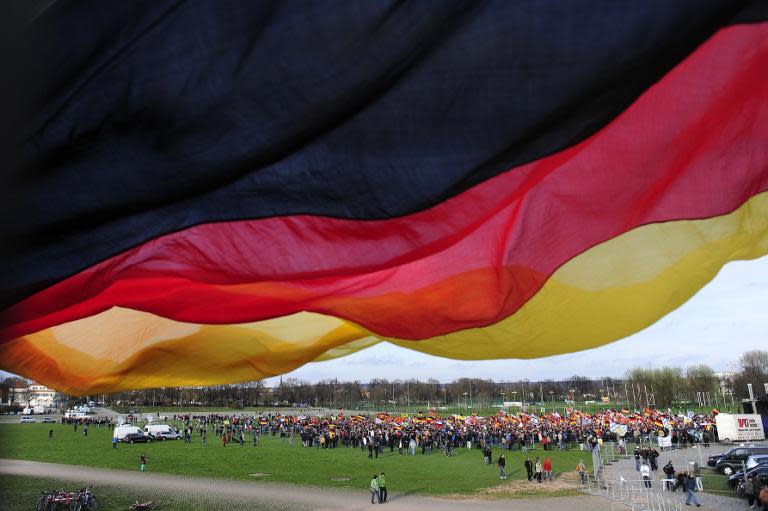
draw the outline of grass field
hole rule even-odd
[[[735,489],[728,486],[728,480],[727,476],[722,475],[712,470],[704,470],[702,473],[704,492],[711,493],[731,497],[737,497]]]
[[[385,471],[391,491],[425,494],[474,494],[484,489],[510,483],[525,476],[522,453],[505,451],[509,480],[500,482],[495,462],[500,450],[494,450],[494,464],[486,467],[480,450],[456,449],[456,456],[448,457],[437,451],[429,455],[401,456],[388,450],[378,459],[369,460],[360,449],[341,447],[334,449],[303,448],[298,440],[292,445],[275,437],[263,437],[258,447],[233,445],[222,447],[215,435],[209,433],[207,446],[202,448],[199,436],[194,436],[192,445],[179,441],[154,442],[150,444],[120,444],[116,450],[110,446],[110,429],[92,427],[87,438],[68,425],[10,424],[0,426],[0,457],[138,471],[140,453],[145,453],[148,458],[147,470],[157,472],[258,481],[283,482],[303,485],[365,489],[374,473]],[[592,461],[583,451],[550,451],[554,473],[573,472],[580,457],[588,464]],[[532,458],[545,455],[545,451],[538,449],[531,452]],[[54,440],[48,441],[48,429],[54,429]]]
[[[161,511],[189,511],[195,509],[225,509],[229,511],[277,511],[281,510],[300,511],[308,511],[298,506],[276,506],[272,503],[259,503],[251,499],[239,501],[231,498],[226,501],[201,499],[194,496],[188,496],[171,490],[164,492],[149,492],[122,486],[97,486],[92,489],[100,504],[99,511],[126,511],[137,499],[141,502],[151,500],[157,503]],[[52,489],[64,489],[70,492],[77,491],[77,485],[67,482],[45,478],[35,478],[16,476],[0,475],[0,506],[3,511],[28,511],[34,508],[40,491]]]

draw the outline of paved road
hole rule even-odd
[[[658,459],[659,470],[652,475],[654,480],[652,489],[657,492],[661,492],[672,500],[683,502],[687,494],[679,490],[677,492],[663,491],[660,479],[664,477],[661,467],[671,460],[677,472],[693,469],[688,463],[701,460],[700,465],[704,474],[714,474],[706,468],[706,461],[710,455],[722,453],[732,446],[723,444],[713,444],[708,448],[700,447],[684,449],[662,451]],[[725,511],[743,511],[747,509],[746,500],[715,494],[697,492],[696,496],[702,505],[700,510]],[[608,480],[615,481],[622,477],[628,481],[636,481],[641,479],[639,473],[635,469],[635,463],[634,458],[619,461],[604,467],[603,476]],[[704,484],[706,489],[708,479],[705,475]],[[630,453],[634,447],[630,445]]]
[[[235,508],[234,502],[248,502],[257,503],[259,508],[266,505],[271,509],[347,511],[365,509],[370,509],[370,494],[364,491],[352,491],[295,486],[261,482],[255,483],[217,479],[124,471],[18,460],[0,459],[0,474],[42,477],[98,486],[108,486],[144,488],[148,491],[148,498],[155,498],[156,491],[167,497],[169,493],[175,492],[196,500],[219,503],[222,510]],[[424,511],[465,511],[469,510],[506,511],[539,511],[543,509],[577,511],[608,511],[612,509],[610,502],[602,498],[587,496],[528,499],[497,499],[489,500],[454,498],[444,499],[401,494],[391,491],[387,507],[391,511],[415,510]],[[211,509],[207,503],[203,509]]]

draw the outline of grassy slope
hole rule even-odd
[[[246,501],[223,501],[217,499],[203,500],[171,491],[149,495],[143,490],[113,486],[96,486],[93,490],[100,503],[99,511],[126,511],[137,500],[144,502],[150,499],[157,503],[162,511],[218,510],[235,511],[303,511],[299,508],[278,506],[273,503],[258,503],[250,499]],[[45,478],[36,478],[0,475],[0,505],[3,511],[28,511],[34,508],[40,491],[56,488],[74,492],[77,488],[76,484]]]
[[[429,455],[403,456],[387,451],[377,460],[371,460],[359,449],[341,447],[336,449],[301,448],[299,440],[293,446],[274,437],[263,437],[259,447],[231,445],[223,448],[214,435],[208,434],[208,444],[204,449],[197,435],[190,446],[180,441],[154,442],[150,444],[119,445],[118,449],[111,449],[109,429],[92,427],[88,437],[84,438],[79,427],[76,434],[71,426],[34,424],[0,425],[0,457],[82,465],[138,471],[140,454],[144,452],[149,457],[148,471],[249,480],[256,480],[250,473],[267,473],[260,480],[319,486],[366,488],[373,473],[385,471],[390,488],[394,491],[427,494],[474,494],[479,490],[500,484],[496,465],[484,466],[481,451],[458,449],[455,456],[448,458],[436,451]],[[551,451],[554,472],[572,472],[580,457],[588,464],[591,460],[582,451]],[[519,451],[505,452],[509,482],[524,477],[523,456]],[[48,429],[54,429],[54,439],[48,442]],[[531,453],[541,457],[545,452],[539,449]],[[494,449],[494,461],[500,452]]]

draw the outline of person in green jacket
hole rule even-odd
[[[372,480],[370,484],[371,498],[371,503],[374,504],[375,502],[375,498],[380,501],[380,489],[379,485],[378,476],[374,474]]]
[[[380,503],[385,503],[387,499],[387,491],[385,477],[385,473],[381,472],[379,476],[378,482],[379,488],[379,499]]]

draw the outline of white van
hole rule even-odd
[[[173,426],[162,424],[151,424],[144,427],[144,433],[157,439],[180,439],[181,435]]]
[[[116,426],[113,433],[113,437],[117,437],[118,440],[123,440],[126,435],[133,433],[143,434],[142,429],[136,426],[126,425]]]

